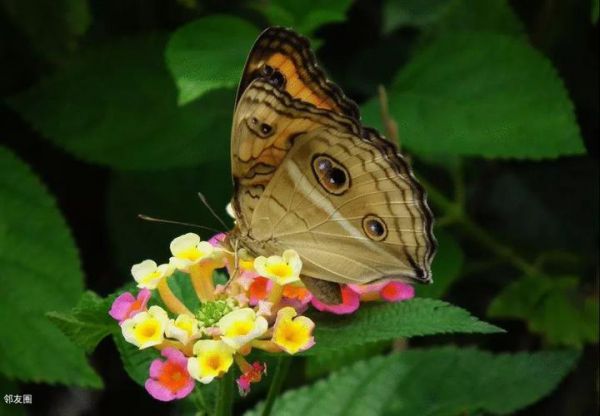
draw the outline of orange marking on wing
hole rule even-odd
[[[332,110],[334,107],[329,101],[320,97],[305,83],[301,79],[294,63],[290,58],[280,53],[274,53],[266,62],[266,64],[280,71],[286,77],[286,91],[293,97],[310,103],[319,108],[330,110]],[[309,92],[301,94],[299,93],[305,89]]]

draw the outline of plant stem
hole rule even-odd
[[[501,243],[496,239],[486,230],[470,219],[465,213],[460,204],[452,201],[436,188],[421,177],[420,181],[426,188],[428,193],[429,199],[443,211],[444,211],[446,216],[453,218],[454,222],[460,226],[460,229],[499,257],[506,261],[525,274],[534,276],[539,274],[539,269],[533,263],[529,262],[520,256],[510,247]]]
[[[269,389],[264,408],[261,416],[269,416],[276,398],[279,394],[281,390],[284,381],[287,375],[292,359],[289,357],[284,356],[280,356],[277,363],[277,367],[271,383]]]
[[[231,369],[225,373],[220,381],[219,386],[215,412],[215,416],[231,416],[232,412],[233,396],[233,382],[234,384],[233,375],[234,371]]]

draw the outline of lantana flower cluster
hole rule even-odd
[[[280,255],[252,257],[242,250],[237,253],[230,252],[222,245],[226,234],[219,234],[204,242],[197,234],[189,233],[174,239],[170,245],[171,256],[167,262],[159,264],[152,260],[145,260],[133,266],[130,270],[139,290],[135,295],[127,291],[116,298],[109,313],[120,325],[124,339],[140,349],[157,348],[163,357],[151,362],[145,388],[156,400],[167,401],[184,398],[192,392],[197,382],[207,384],[220,377],[237,365],[242,375],[236,380],[241,395],[247,394],[252,383],[259,382],[267,370],[266,363],[256,361],[251,363],[246,359],[253,349],[293,355],[311,348],[316,343],[313,334],[315,323],[304,314],[311,304],[316,309],[337,314],[347,314],[358,310],[361,301],[381,300],[398,301],[413,298],[414,292],[412,286],[398,282],[391,282],[366,285],[347,285],[342,288],[343,303],[335,306],[324,304],[313,297],[300,280],[302,261],[294,250],[286,250]],[[190,280],[199,301],[199,309],[191,310],[172,291],[169,281],[177,270],[181,272]],[[217,269],[228,270],[229,280],[224,284],[216,284],[214,276]],[[158,304],[150,305],[156,291],[164,308]]]

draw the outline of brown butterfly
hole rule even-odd
[[[328,80],[318,65],[307,40],[289,29],[269,28],[260,35],[249,55],[238,89],[231,136],[231,161],[234,189],[232,203],[237,223],[227,239],[232,248],[247,250],[253,256],[278,254],[287,249],[296,249],[303,263],[301,280],[315,296],[326,303],[335,304],[341,301],[340,284],[363,284],[386,280],[431,282],[431,264],[436,245],[432,232],[433,218],[422,187],[413,176],[412,170],[395,145],[373,129],[362,126],[357,105],[345,96],[341,89]]]

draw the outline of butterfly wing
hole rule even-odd
[[[250,53],[246,63],[238,90],[236,103],[240,101],[245,92],[254,79],[263,79],[296,99],[301,100],[318,108],[329,110],[339,114],[358,119],[359,115],[358,107],[353,101],[346,97],[340,88],[329,80],[317,64],[314,54],[311,50],[309,41],[291,30],[278,27],[273,27],[265,30],[256,41]]]
[[[251,215],[264,190],[290,149],[296,137],[301,134],[326,126],[334,127],[343,131],[358,132],[360,128],[355,120],[318,108],[311,104],[293,98],[267,81],[256,78],[246,89],[237,105],[232,126],[231,151],[231,162],[234,187],[233,207],[240,227],[247,228],[247,220]]]
[[[337,86],[328,80],[318,65],[306,39],[287,29],[271,28],[262,33],[249,55],[238,91],[232,129],[231,160],[234,183],[233,207],[236,215],[236,226],[229,237],[256,255],[270,255],[293,247],[303,259],[303,281],[316,296],[327,303],[337,303],[341,300],[338,283],[365,283],[385,279],[394,279],[431,281],[430,264],[436,245],[431,232],[432,218],[422,189],[392,143],[360,125],[358,108]]]
[[[322,127],[297,137],[294,145],[266,188],[254,211],[250,225],[256,248],[264,246],[265,254],[293,247],[303,260],[303,274],[316,279],[339,283],[368,283],[386,279],[415,280],[426,282],[431,280],[430,266],[435,248],[435,241],[432,234],[432,214],[427,205],[423,189],[415,179],[405,160],[397,152],[394,146],[371,130],[364,130],[364,137],[329,127]]]

